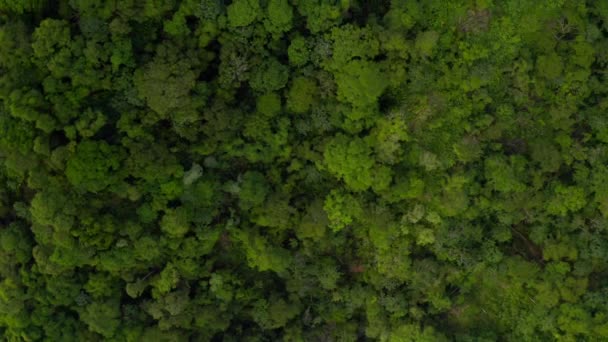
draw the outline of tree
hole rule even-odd
[[[286,84],[288,80],[288,71],[287,67],[278,62],[276,59],[268,59],[263,62],[261,66],[257,68],[253,71],[249,81],[251,88],[262,93],[268,93],[282,89]]]
[[[372,157],[372,149],[362,138],[350,138],[346,135],[340,134],[331,139],[327,144],[324,151],[324,159],[327,166],[328,170],[339,178],[344,180],[347,185],[356,191],[362,191],[368,189],[372,184],[372,169],[375,163]]]
[[[353,195],[346,193],[333,190],[326,198],[323,208],[325,211],[329,220],[329,226],[336,232],[341,230],[354,223],[356,219],[360,218],[363,214],[362,208],[360,202]]]
[[[417,51],[419,51],[420,55],[425,56],[423,57],[428,57],[432,56],[433,50],[435,47],[439,38],[439,34],[434,31],[427,31],[422,33],[416,37],[415,47]]]
[[[227,11],[228,21],[231,26],[235,28],[249,25],[252,23],[262,15],[262,10],[259,4],[259,0],[236,0],[227,7]]]
[[[565,186],[561,184],[557,184],[554,191],[554,197],[548,204],[547,209],[549,213],[563,216],[570,212],[575,212],[583,208],[586,204],[586,197],[584,189],[574,186]]]
[[[170,117],[177,123],[194,123],[198,118],[195,110],[200,103],[196,97],[191,96],[195,86],[195,81],[198,75],[196,69],[197,59],[193,56],[187,59],[181,58],[177,47],[169,45],[160,45],[154,59],[143,67],[135,71],[133,78],[134,84],[140,98],[146,101],[148,105],[156,114],[154,122]]]
[[[258,111],[268,117],[272,117],[278,114],[281,110],[281,100],[280,96],[273,92],[262,95],[257,98],[257,105],[256,107]]]
[[[341,21],[341,15],[342,11],[347,10],[349,6],[349,2],[323,3],[316,0],[307,0],[298,2],[298,10],[306,19],[308,29],[315,34],[322,32],[335,25]]]
[[[99,333],[106,338],[112,338],[115,334],[120,324],[120,316],[119,303],[116,301],[109,301],[105,302],[95,302],[88,305],[86,307],[80,314],[81,319],[86,322],[92,331]]]
[[[364,61],[372,59],[379,54],[380,44],[373,32],[371,27],[358,28],[352,25],[344,25],[344,26],[333,28],[331,32],[331,38],[333,42],[332,66],[338,69],[343,69],[348,62],[358,59]]]
[[[249,171],[243,175],[241,184],[238,193],[240,206],[245,209],[249,209],[253,207],[261,205],[264,201],[269,191],[269,187],[265,178],[261,173],[254,171]]]
[[[269,0],[267,7],[267,19],[264,20],[264,25],[267,31],[271,33],[274,37],[279,37],[285,32],[289,31],[292,27],[293,11],[291,6],[287,0]]]
[[[121,179],[120,172],[123,153],[120,148],[109,145],[104,141],[86,140],[77,145],[74,152],[67,161],[66,168],[66,175],[69,182],[77,188],[85,191],[96,192],[104,190]]]
[[[338,89],[337,98],[341,101],[351,104],[355,107],[363,108],[376,105],[378,99],[387,86],[385,79],[384,74],[378,65],[370,62],[359,60],[353,60],[344,66],[341,71],[335,74],[336,82]]]
[[[27,0],[17,3],[15,3],[10,1],[4,0],[0,2],[0,9],[5,10],[19,14],[23,14],[28,12],[31,13],[36,13],[42,10],[45,6],[44,1],[38,0]]]
[[[525,190],[525,184],[522,183],[520,179],[525,167],[524,161],[520,158],[515,157],[510,160],[510,164],[503,158],[497,156],[497,157],[486,159],[485,164],[486,176],[489,181],[497,191],[511,192],[512,191],[519,192]]]
[[[311,106],[315,103],[315,99],[317,96],[318,91],[316,83],[312,79],[301,77],[294,79],[288,93],[287,102],[287,108],[296,113],[304,113],[308,111]]]
[[[310,57],[310,51],[309,42],[303,36],[299,36],[293,39],[292,39],[289,46],[288,51],[289,62],[293,65],[298,66],[303,66],[309,61]]]

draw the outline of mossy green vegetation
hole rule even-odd
[[[561,0],[119,0],[0,1],[0,333],[2,341],[519,341],[608,341],[608,1]]]

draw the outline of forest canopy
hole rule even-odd
[[[608,341],[608,1],[561,0],[58,0],[0,0],[0,336],[7,341],[465,341]]]

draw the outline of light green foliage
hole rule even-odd
[[[422,328],[416,325],[410,325],[404,325],[400,326],[394,330],[391,334],[389,338],[390,341],[409,342],[417,342],[448,341],[445,337],[438,333],[431,327]]]
[[[100,273],[95,274],[91,274],[85,286],[86,292],[96,298],[103,297],[109,297],[113,295],[115,290],[113,287],[116,283],[114,279],[108,274]]]
[[[554,196],[548,204],[547,209],[551,214],[565,216],[569,212],[575,212],[585,207],[586,201],[584,189],[574,186],[566,186],[559,184],[555,187]]]
[[[235,286],[239,286],[240,282],[237,278],[232,275],[228,273],[223,273],[217,272],[212,274],[209,280],[209,288],[212,293],[219,299],[223,301],[228,303],[233,299],[235,288]]]
[[[291,6],[287,0],[269,0],[267,7],[267,11],[268,15],[266,20],[264,20],[264,25],[267,31],[276,36],[280,36],[284,32],[286,32],[290,30],[292,26],[293,15],[293,11]]]
[[[305,38],[301,36],[299,36],[291,40],[288,50],[288,55],[290,63],[295,66],[303,66],[309,61],[310,57],[310,51],[309,44]]]
[[[559,261],[563,259],[566,259],[574,261],[577,260],[578,254],[577,250],[571,246],[570,246],[565,243],[548,243],[543,250],[543,258],[546,260],[552,260]]]
[[[190,230],[189,215],[188,211],[184,208],[180,208],[173,210],[167,210],[160,223],[161,228],[164,232],[173,237],[181,237],[187,233]]]
[[[337,191],[332,191],[327,197],[323,207],[326,213],[330,223],[330,227],[334,231],[340,231],[352,223],[363,214],[361,206],[358,200],[353,195]]]
[[[416,38],[415,45],[416,50],[424,57],[428,57],[432,56],[433,50],[435,47],[439,38],[439,34],[434,31],[428,31],[420,33]]]
[[[400,158],[402,143],[409,140],[408,132],[408,128],[405,121],[401,118],[396,116],[389,119],[384,118],[377,121],[376,126],[373,130],[372,133],[375,142],[374,147],[375,152],[379,160],[388,163],[394,163]]]
[[[237,238],[243,245],[246,254],[247,264],[252,268],[262,271],[272,271],[280,274],[285,272],[290,263],[290,259],[287,251],[280,247],[270,245],[267,239],[258,234],[239,231],[237,234]]]
[[[306,19],[307,27],[312,33],[316,34],[325,30],[337,24],[341,19],[341,12],[347,9],[350,1],[323,2],[315,0],[304,0],[298,2],[298,10]]]
[[[9,111],[12,116],[29,122],[35,122],[37,128],[49,133],[55,128],[55,120],[49,115],[43,112],[48,105],[44,100],[42,94],[38,91],[33,89],[25,90],[16,90],[12,91],[7,101]]]
[[[87,109],[75,124],[74,127],[76,129],[71,129],[71,127],[66,128],[66,135],[73,140],[75,140],[75,135],[74,133],[78,132],[79,136],[86,139],[92,137],[105,125],[107,120],[103,113],[91,109]]]
[[[332,29],[331,34],[331,38],[333,41],[333,52],[332,59],[337,68],[342,68],[345,64],[354,59],[370,59],[378,55],[380,45],[370,28],[360,28],[350,25],[346,25],[339,28]]]
[[[170,263],[171,264],[167,264],[161,272],[150,281],[153,283],[154,288],[153,295],[156,299],[166,294],[177,286],[180,279],[180,275],[178,270],[175,265]]]
[[[271,117],[277,115],[281,110],[281,98],[275,93],[268,93],[258,97],[257,102],[257,110],[266,116]]]
[[[365,107],[375,104],[378,98],[384,91],[387,86],[386,78],[383,72],[377,64],[358,60],[355,60],[348,63],[340,72],[335,75],[338,89],[337,95],[339,100],[349,103],[356,107]]]
[[[469,199],[467,194],[468,184],[470,180],[465,177],[466,176],[455,174],[446,183],[443,188],[443,194],[438,199],[437,207],[441,210],[441,215],[452,217],[464,213],[469,204]]]
[[[35,131],[31,125],[21,120],[12,119],[8,116],[0,117],[0,128],[4,134],[0,138],[3,153],[7,155],[11,154],[16,154],[27,155],[33,148],[33,144],[35,137]]]
[[[155,19],[161,17],[173,8],[175,4],[175,0],[156,0],[151,2],[143,4],[143,12],[144,16],[150,18]]]
[[[70,43],[70,32],[68,24],[66,21],[53,19],[47,19],[42,21],[34,33],[33,36],[32,48],[34,53],[34,56],[41,59],[50,57],[68,47]]]
[[[368,189],[372,184],[372,169],[374,165],[374,160],[372,157],[372,148],[362,138],[351,138],[345,135],[339,135],[329,141],[325,148],[324,157],[328,170],[339,178],[344,180],[349,187],[356,191],[360,191]]]
[[[159,256],[161,252],[160,247],[157,241],[153,237],[144,236],[139,239],[134,243],[135,255],[139,258],[146,261],[151,260]]]
[[[55,19],[45,19],[32,35],[32,45],[33,52],[32,61],[43,70],[50,73],[54,78],[59,79],[68,77],[67,81],[73,81],[74,84],[92,82],[92,78],[83,77],[84,73],[76,71],[83,65],[81,58],[80,65],[75,64],[77,56],[82,55],[82,40],[79,45],[71,41],[71,34],[68,21]],[[71,95],[72,98],[77,98],[83,95],[73,91]],[[89,71],[89,77],[94,75]]]
[[[236,0],[227,7],[227,13],[229,24],[233,27],[240,27],[249,25],[255,21],[262,14],[260,5],[258,0]]]

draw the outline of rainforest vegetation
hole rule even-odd
[[[386,341],[390,342],[479,341],[608,341],[608,1],[545,0],[0,0],[0,336],[7,341]]]

